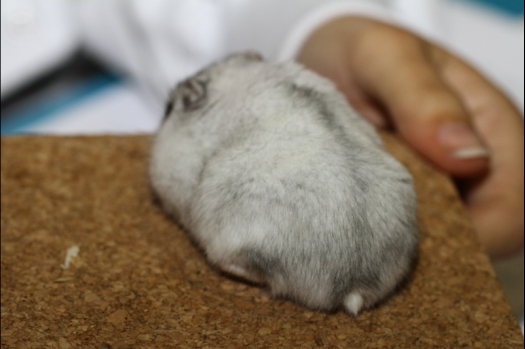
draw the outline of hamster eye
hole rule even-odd
[[[205,104],[207,97],[207,87],[209,80],[201,77],[193,77],[184,81],[178,85],[174,92],[174,104],[172,108],[186,112],[195,110],[201,107]],[[169,104],[168,107],[169,110]]]
[[[166,106],[164,114],[164,119],[166,119],[169,115],[173,109],[173,101],[169,101]]]

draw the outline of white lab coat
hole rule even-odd
[[[434,30],[432,11],[438,2],[430,0],[273,0],[136,0],[83,0],[78,3],[77,14],[85,47],[103,61],[137,80],[159,100],[165,100],[168,91],[178,81],[200,69],[204,66],[234,51],[257,50],[270,59],[292,59],[302,43],[314,29],[332,18],[352,13],[376,17],[383,20],[416,27],[429,34]]]

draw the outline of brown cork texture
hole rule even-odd
[[[208,266],[203,256],[153,201],[148,187],[147,168],[150,136],[102,137],[11,137],[2,139],[1,182],[1,348],[94,348],[98,349],[153,348],[523,348],[523,338],[486,255],[482,251],[451,182],[418,158],[390,136],[385,137],[389,148],[414,174],[419,203],[418,214],[420,233],[419,259],[410,281],[397,293],[375,309],[365,311],[355,318],[342,312],[331,314],[313,312],[288,301],[269,299],[263,290],[222,276]],[[74,245],[79,245],[79,252],[66,271],[62,269],[67,249]]]

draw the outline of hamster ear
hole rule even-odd
[[[167,115],[173,109],[185,112],[196,110],[205,104],[207,97],[207,87],[209,79],[202,77],[196,77],[194,76],[178,84],[174,91],[172,92],[170,101],[168,104]]]

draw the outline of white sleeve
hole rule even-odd
[[[177,82],[230,52],[253,49],[260,52],[269,59],[292,59],[304,41],[314,29],[335,17],[351,14],[371,16],[386,21],[395,21],[397,3],[415,0],[214,0],[77,0],[78,20],[86,49],[113,67],[134,78],[160,101],[164,101],[169,91]],[[431,0],[416,0],[422,2]]]
[[[351,14],[370,16],[386,21],[392,21],[392,14],[394,1],[390,0],[290,0],[286,1],[278,0],[259,1],[245,2],[245,6],[239,9],[234,17],[228,18],[226,30],[227,34],[226,48],[230,51],[236,51],[248,49],[253,49],[261,52],[266,58],[282,60],[292,59],[309,35],[318,27],[334,18]]]

